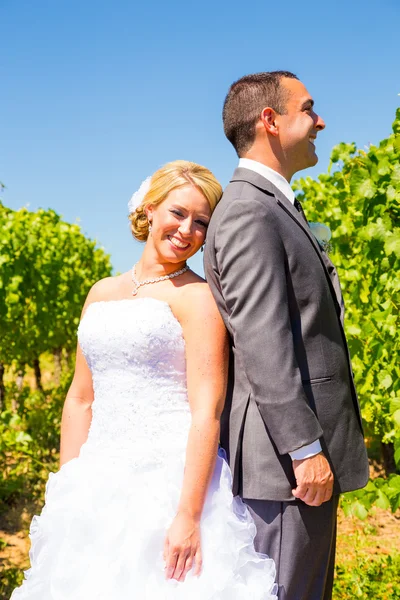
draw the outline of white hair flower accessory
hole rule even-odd
[[[139,188],[132,196],[128,203],[128,208],[129,214],[134,213],[141,204],[145,196],[148,192],[150,188],[151,182],[151,175],[142,182]]]

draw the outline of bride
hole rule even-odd
[[[130,220],[134,238],[146,242],[142,256],[131,272],[99,281],[89,292],[79,325],[75,375],[65,401],[62,418],[61,469],[49,477],[46,489],[46,503],[40,516],[34,516],[31,526],[31,566],[21,587],[14,591],[11,600],[276,600],[275,567],[272,560],[254,551],[255,526],[245,505],[231,494],[231,476],[228,465],[218,451],[219,421],[224,402],[227,373],[228,348],[226,331],[206,282],[188,268],[186,262],[204,244],[208,222],[223,190],[210,171],[188,161],[174,161],[161,168],[132,196]]]

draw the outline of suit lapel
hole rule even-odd
[[[333,294],[337,301],[338,305],[338,316],[343,324],[343,310],[344,306],[338,278],[336,270],[329,258],[321,248],[318,242],[312,233],[307,223],[293,204],[280,190],[264,177],[249,169],[241,168],[237,168],[234,173],[231,182],[245,182],[250,184],[262,191],[271,197],[274,197],[277,203],[298,225],[308,237],[316,252],[322,265]]]
[[[268,180],[257,173],[248,169],[238,168],[235,171],[231,182],[238,181],[243,181],[250,184],[271,196],[273,196],[278,204],[301,228],[305,233],[311,242],[318,254],[320,254],[319,244],[313,235],[308,225],[299,212],[294,206],[292,202],[274,185]]]

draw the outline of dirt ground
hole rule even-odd
[[[399,542],[400,534],[400,510],[394,515],[390,511],[374,508],[365,521],[362,521],[356,517],[345,517],[340,509],[338,520],[338,536],[337,559],[337,564],[343,564],[352,559],[360,552],[368,554],[372,557],[391,555],[400,551],[400,546]]]
[[[15,507],[0,517],[0,576],[2,568],[13,566],[24,570],[29,567],[29,560],[28,555],[30,546],[29,535],[29,527],[32,516],[41,508],[34,505],[24,505]]]

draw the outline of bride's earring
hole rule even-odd
[[[150,220],[149,223],[148,229],[149,235],[151,234],[152,230],[152,225]]]

